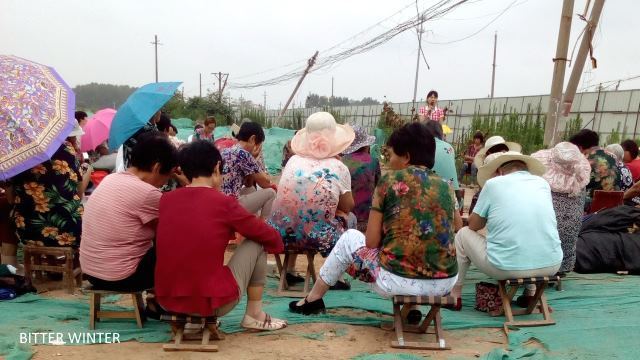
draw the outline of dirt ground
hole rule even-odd
[[[227,335],[225,340],[212,342],[219,346],[219,353],[171,352],[164,352],[160,343],[139,343],[134,341],[117,344],[105,344],[74,346],[36,346],[34,359],[179,359],[207,359],[211,358],[258,359],[270,358],[279,359],[346,359],[365,354],[390,353],[407,353],[437,359],[460,358],[475,358],[497,347],[506,347],[506,338],[501,329],[477,329],[445,331],[445,340],[452,350],[438,351],[431,351],[396,349],[390,348],[390,341],[395,337],[394,332],[386,331],[376,327],[325,323],[292,325],[282,330],[270,333],[262,333],[244,332]],[[42,295],[58,298],[72,298],[80,295],[70,295],[58,288],[59,283],[48,282],[41,284],[36,284]],[[465,214],[473,194],[476,189],[467,189],[465,193]],[[297,268],[302,272],[306,267],[306,259],[299,257]],[[315,262],[316,270],[322,266],[323,259],[317,256]],[[275,272],[275,259],[270,254],[268,263]],[[304,337],[304,334],[322,334],[313,338]],[[233,253],[228,252],[226,258]]]

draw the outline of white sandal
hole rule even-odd
[[[255,319],[245,314],[241,324],[242,328],[248,329],[266,331],[278,330],[286,327],[287,325],[286,319],[284,320],[273,318],[268,314],[265,313],[265,321],[260,321]]]

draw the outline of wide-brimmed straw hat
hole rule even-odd
[[[550,185],[552,191],[571,195],[575,196],[581,193],[590,180],[591,168],[590,164],[577,146],[569,142],[560,142],[554,147],[550,149],[541,150],[530,155],[538,160],[546,167],[546,171],[542,176]]]
[[[478,184],[482,187],[486,182],[488,180],[493,177],[497,170],[504,164],[511,161],[521,161],[526,164],[529,172],[534,175],[541,176],[545,173],[545,166],[538,160],[530,156],[521,154],[520,152],[514,151],[509,151],[505,152],[495,153],[486,157],[484,165],[478,168],[477,178]]]
[[[291,148],[296,155],[318,159],[323,159],[333,157],[345,151],[354,140],[355,134],[352,128],[348,125],[337,124],[333,116],[327,112],[318,112],[311,115],[307,118],[305,128],[298,131],[291,141]]]
[[[352,125],[352,128],[355,134],[355,138],[349,147],[342,152],[345,154],[351,154],[364,147],[373,145],[376,140],[375,136],[369,135],[364,128],[358,125]]]
[[[522,148],[520,144],[513,142],[508,142],[501,136],[492,136],[486,140],[484,147],[479,150],[475,157],[474,163],[478,169],[484,164],[487,150],[488,150],[494,146],[502,144],[506,145],[510,151],[521,152]]]

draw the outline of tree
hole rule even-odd
[[[105,108],[116,108],[123,104],[126,100],[137,88],[124,85],[115,85],[109,84],[89,83],[91,84],[78,85],[73,90],[76,96],[76,108],[94,111]]]
[[[333,106],[365,105],[379,105],[380,102],[370,97],[366,97],[359,101],[357,100],[350,99],[347,97],[333,97],[321,96],[317,94],[312,93],[307,96],[305,103],[306,108]]]

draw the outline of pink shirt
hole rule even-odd
[[[89,275],[103,280],[114,281],[125,279],[134,273],[140,260],[152,246],[155,235],[155,222],[159,215],[159,204],[162,193],[155,187],[141,180],[136,176],[128,172],[107,175],[90,197],[84,208],[82,231],[83,236],[80,246],[80,263],[83,272]]]
[[[629,169],[631,172],[633,178],[633,182],[636,182],[640,180],[640,158],[636,158],[630,162],[625,164]]]

